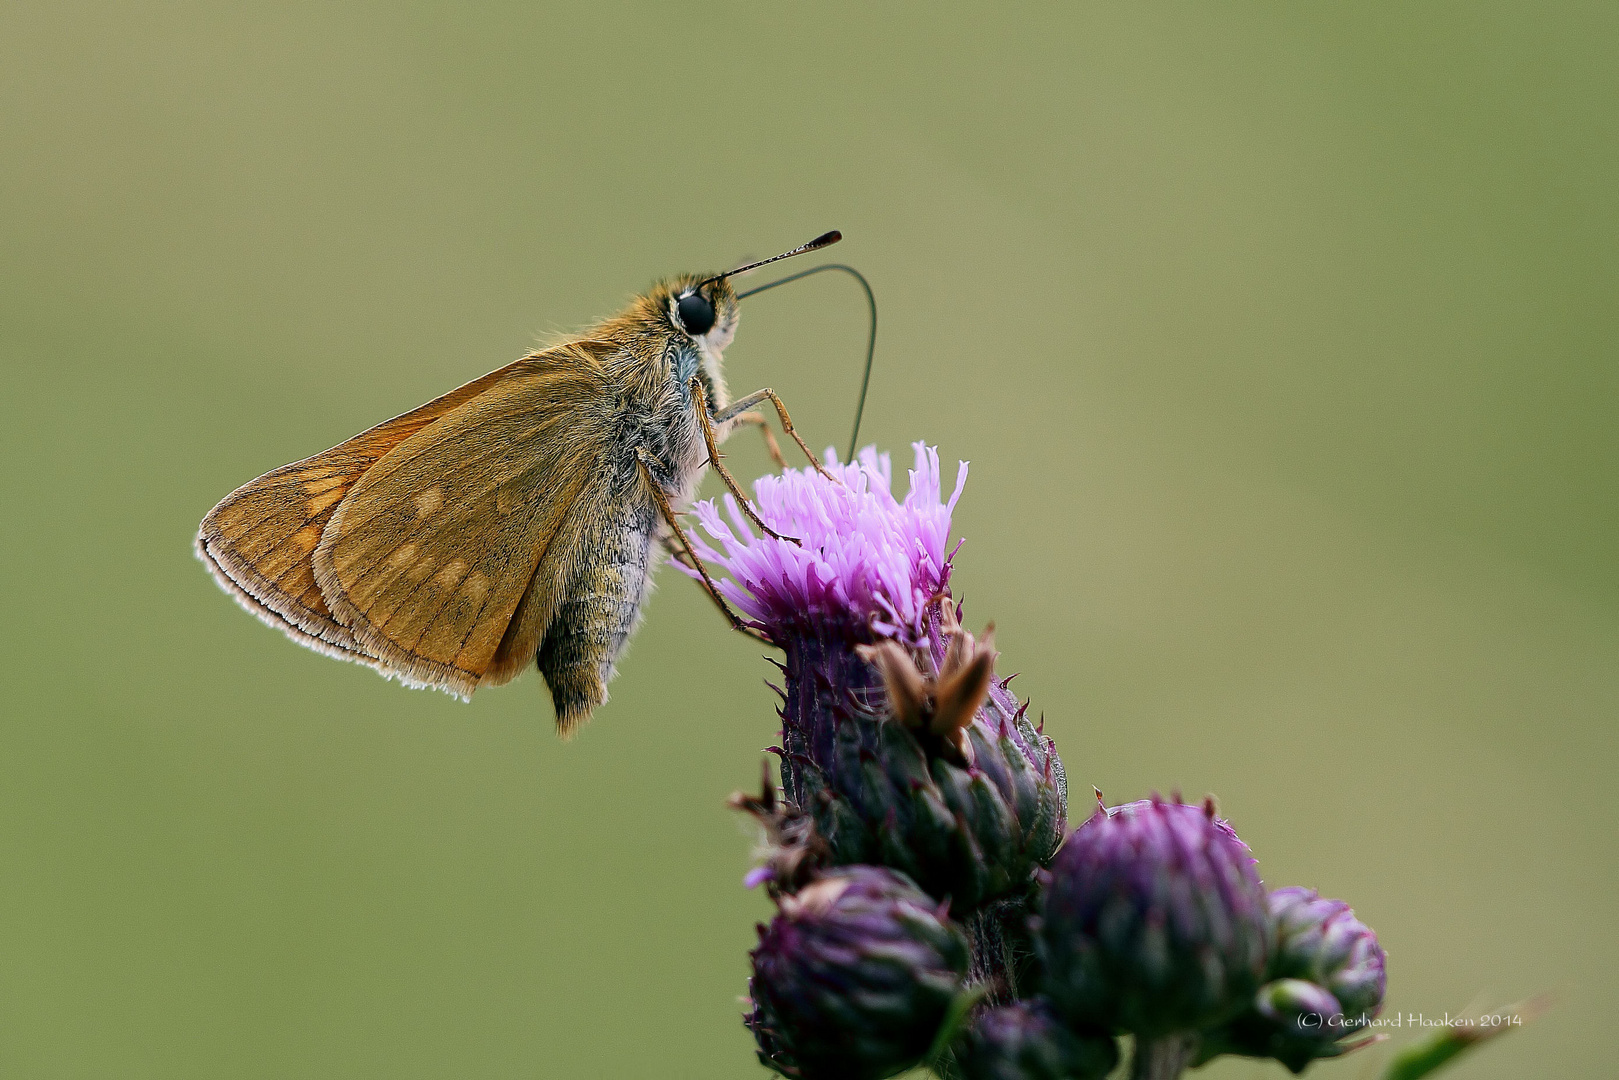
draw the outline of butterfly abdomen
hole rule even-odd
[[[588,531],[582,549],[587,553],[538,649],[537,664],[551,691],[559,730],[568,735],[608,698],[606,687],[617,659],[638,622],[649,589],[655,508],[649,499],[631,497],[618,504],[614,512]]]

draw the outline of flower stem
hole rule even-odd
[[[1196,1033],[1179,1033],[1152,1039],[1137,1037],[1131,1064],[1130,1080],[1177,1080],[1192,1059],[1198,1040]]]
[[[973,912],[963,922],[971,950],[968,978],[970,984],[981,985],[986,989],[985,1004],[991,1006],[1006,1004],[1018,1000],[1016,947],[1006,931],[1013,921],[1027,914],[1026,905],[1019,901],[1002,901]]]

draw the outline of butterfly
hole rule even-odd
[[[723,352],[736,334],[739,297],[730,279],[748,270],[834,244],[842,235],[834,230],[780,255],[713,276],[683,275],[659,283],[619,312],[576,338],[539,350],[312,457],[270,471],[227,495],[202,521],[195,548],[220,584],[248,610],[307,648],[369,666],[409,686],[440,689],[465,698],[481,687],[504,684],[534,664],[551,690],[559,732],[570,735],[605,700],[617,659],[641,618],[652,570],[673,536],[735,628],[743,624],[723,601],[687,541],[676,512],[691,501],[705,468],[712,463],[755,523],[767,531],[720,460],[717,446],[740,422],[760,425],[778,462],[781,457],[756,406],[771,404],[783,428],[818,470],[822,467],[796,430],[781,399],[769,388],[731,400],[722,374]]]

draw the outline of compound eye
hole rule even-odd
[[[677,304],[677,314],[683,327],[690,335],[699,336],[705,334],[715,325],[716,315],[713,304],[699,292],[693,292],[679,297]]]

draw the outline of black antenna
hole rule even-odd
[[[842,239],[840,230],[832,230],[817,237],[804,245],[770,258],[744,265],[698,283],[694,288],[700,288],[704,285],[736,275],[785,259],[829,246],[838,242]]]
[[[873,291],[868,282],[860,272],[845,264],[823,264],[737,294],[739,300],[824,271],[834,270],[848,273],[857,280],[865,292],[870,314],[870,325],[867,354],[848,455],[844,461],[853,461],[857,446],[859,431],[871,375],[877,330],[877,310]],[[801,249],[775,258],[782,258],[805,251],[834,242],[840,237],[837,232],[827,234]]]

